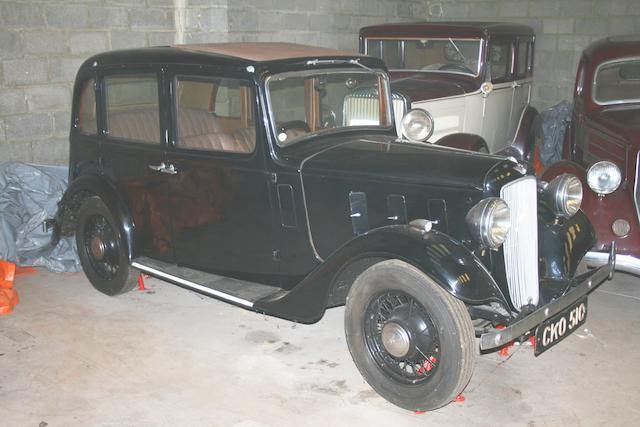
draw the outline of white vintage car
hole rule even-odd
[[[427,142],[513,156],[520,160],[529,160],[532,156],[534,143],[533,126],[537,112],[530,104],[535,34],[529,26],[505,23],[465,22],[432,22],[388,24],[365,27],[360,30],[360,52],[383,59],[389,68],[396,112],[397,129],[403,129],[399,121],[424,120],[424,114],[414,117],[405,113],[412,109],[421,109],[428,113],[427,120],[431,122],[431,131],[423,140]],[[460,134],[466,134],[467,138],[461,138]]]

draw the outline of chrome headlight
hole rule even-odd
[[[404,116],[401,122],[401,131],[403,136],[411,141],[425,141],[432,135],[434,128],[434,122],[432,116],[422,109],[410,109]]]
[[[563,174],[553,179],[546,188],[546,200],[556,215],[568,218],[574,215],[580,208],[583,196],[583,191],[582,184],[576,176],[568,174]]]
[[[476,204],[468,213],[466,217],[466,221],[473,236],[483,247],[487,247],[493,249],[499,248],[504,242],[510,229],[511,224],[509,207],[505,201],[499,198],[487,198]]]
[[[609,194],[615,191],[619,186],[621,182],[621,171],[617,165],[609,161],[599,161],[591,166],[588,170],[587,175],[587,181],[590,188],[598,194],[603,195]]]

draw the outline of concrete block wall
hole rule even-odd
[[[362,26],[398,21],[397,13],[398,5],[405,0],[233,0],[229,0],[229,19],[230,41],[283,41],[324,46],[348,50],[358,50],[358,31]]]
[[[0,161],[15,160],[52,164],[66,164],[68,157],[68,135],[70,124],[70,107],[73,81],[79,65],[93,54],[108,50],[170,44],[182,41],[176,39],[178,35],[185,41],[223,41],[227,39],[226,0],[189,0],[188,14],[183,14],[187,8],[176,8],[173,0],[0,0]],[[176,25],[176,15],[180,21],[180,25]]]
[[[88,56],[105,50],[177,43],[236,41],[286,41],[357,50],[357,34],[360,27],[384,22],[428,20],[499,20],[520,22],[532,26],[537,33],[533,104],[541,110],[570,97],[577,62],[581,50],[593,40],[613,34],[640,33],[640,0],[262,0],[0,0],[0,161],[17,160],[55,164],[66,164],[68,153],[67,136],[70,124],[70,103],[73,80],[78,67]]]
[[[466,20],[507,21],[521,23],[533,27],[537,34],[535,51],[534,76],[532,103],[541,111],[565,99],[571,99],[577,66],[582,50],[593,41],[612,35],[640,34],[640,0],[464,0],[406,0],[400,5],[398,11],[398,19],[423,20]]]

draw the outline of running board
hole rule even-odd
[[[173,264],[166,263],[146,257],[139,257],[134,259],[131,265],[135,268],[156,277],[205,294],[214,297],[249,308],[253,308],[255,302],[261,299],[281,291],[280,288],[207,273]]]

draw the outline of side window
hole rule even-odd
[[[180,76],[175,79],[175,100],[177,125],[176,138],[176,147],[193,150],[238,153],[250,153],[255,150],[256,142],[256,135],[251,106],[252,92],[248,82],[235,79],[210,79],[187,76]]]
[[[158,86],[157,75],[122,75],[105,77],[105,82],[107,125],[107,129],[109,137],[147,143],[159,143],[161,138],[159,115]]]
[[[81,133],[90,135],[97,134],[96,105],[95,88],[95,80],[92,78],[85,82],[81,90],[78,109],[77,128]]]
[[[533,65],[532,63],[533,55],[533,44],[532,40],[528,39],[520,39],[518,43],[517,61],[517,65],[516,73],[519,78],[522,78],[531,76],[532,69]]]
[[[491,67],[491,78],[493,82],[506,80],[511,74],[513,54],[512,43],[510,40],[495,40],[491,42],[489,51]]]

